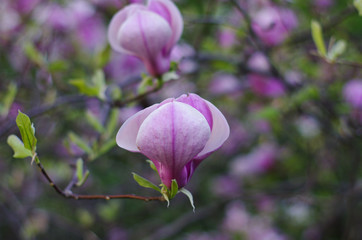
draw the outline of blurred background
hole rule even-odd
[[[178,63],[178,79],[165,83],[162,89],[126,104],[113,105],[112,101],[137,95],[142,74],[146,73],[143,63],[137,58],[113,52],[108,45],[106,33],[111,17],[122,7],[135,1],[107,0],[0,0],[0,239],[99,239],[120,240],[124,239],[249,240],[325,239],[332,240],[362,239],[362,73],[362,18],[358,13],[358,6],[362,12],[361,1],[343,0],[206,0],[202,1],[186,0],[174,1],[184,17],[184,31],[180,41],[172,51],[172,60]],[[157,192],[140,187],[132,178],[132,171],[159,184],[159,179],[149,167],[144,156],[126,151],[116,146],[115,135],[123,122],[139,110],[170,97],[177,97],[186,92],[193,92],[210,101],[222,111],[228,120],[231,130],[231,136],[221,148],[202,163],[187,186],[193,194],[196,207],[194,214],[185,195],[178,194],[168,209],[165,202],[145,202],[134,200],[66,200],[52,189],[30,159],[14,159],[12,150],[5,141],[11,133],[20,136],[15,120],[19,109],[30,116],[35,125],[38,142],[37,151],[43,165],[56,184],[64,190],[72,179],[77,159],[81,158],[90,174],[83,186],[72,189],[77,194],[134,194],[144,196],[157,196]],[[315,20],[313,38],[311,32],[311,20]],[[324,32],[321,40],[317,25]],[[321,50],[320,44],[325,45],[326,53]]]

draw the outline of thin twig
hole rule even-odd
[[[45,178],[46,178],[50,185],[57,193],[66,198],[68,198],[78,200],[91,200],[102,199],[106,200],[115,199],[133,199],[140,200],[148,202],[149,201],[164,201],[166,200],[162,197],[164,196],[152,197],[148,197],[138,196],[130,194],[110,195],[85,195],[75,194],[68,190],[69,191],[64,191],[59,188],[53,181],[47,173],[40,161],[38,157],[36,155],[35,159],[35,161],[39,169]]]

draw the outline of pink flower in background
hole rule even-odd
[[[263,53],[259,52],[254,52],[250,57],[247,62],[247,65],[251,70],[261,72],[266,72],[270,70],[270,66],[269,62],[267,58]]]
[[[229,48],[233,46],[233,45],[237,43],[236,33],[233,29],[227,28],[221,28],[221,29],[218,34],[218,41],[221,47],[224,48]]]
[[[155,104],[139,112],[127,120],[122,126],[117,134],[116,140],[118,145],[127,150],[134,152],[140,152],[149,158],[156,166],[162,182],[169,188],[173,179],[175,178],[180,189],[187,184],[196,168],[204,159],[221,146],[228,137],[230,131],[229,126],[224,116],[214,105],[195,94],[185,94],[176,99],[170,98],[165,100],[159,104]]]
[[[277,97],[282,95],[285,93],[285,89],[283,85],[280,81],[279,79],[273,77],[265,76],[258,74],[249,74],[248,77],[249,83],[251,87],[252,91],[259,95],[269,97]]]
[[[108,38],[111,45],[114,50],[139,57],[144,63],[150,74],[154,76],[158,76],[168,71],[170,66],[170,54],[173,47],[179,39],[183,30],[183,22],[182,17],[179,11],[172,1],[168,0],[149,0],[147,6],[142,5],[137,3],[131,4],[118,12],[111,20],[108,31]]]
[[[343,95],[346,101],[353,107],[362,109],[362,80],[360,79],[353,79],[355,80],[351,80],[344,85],[343,91]]]
[[[268,6],[258,11],[254,16],[252,20],[252,27],[254,31],[261,40],[266,44],[270,46],[278,45],[284,41],[289,34],[289,32],[295,28],[298,24],[297,18],[293,11],[289,9]]]
[[[243,177],[247,177],[258,174],[263,173],[270,169],[275,163],[277,159],[278,155],[278,148],[271,144],[264,144],[254,149],[251,153],[237,157],[231,164],[231,171],[233,175]]]
[[[238,96],[242,94],[242,85],[240,80],[235,76],[231,74],[221,73],[217,73],[213,78],[209,86],[209,90],[212,94],[217,95],[225,95]]]

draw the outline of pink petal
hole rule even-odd
[[[124,23],[118,33],[118,39],[122,48],[127,50],[130,53],[141,58],[152,75],[157,75],[168,70],[169,66],[169,60],[168,56],[164,56],[165,47],[172,35],[171,29],[167,22],[160,16],[152,12],[141,10],[129,17]]]
[[[142,153],[154,161],[159,161],[168,171],[172,171],[169,175],[178,175],[182,168],[202,150],[210,136],[210,129],[208,124],[203,115],[198,111],[192,107],[186,104],[174,101],[166,104],[153,111],[144,121],[139,129],[136,141],[137,146]]]
[[[212,114],[209,107],[205,101],[204,99],[203,99],[199,96],[195,94],[191,93],[192,94],[184,94],[175,100],[179,102],[185,103],[193,107],[199,111],[206,119],[209,124],[211,130],[213,126]]]
[[[148,7],[148,9],[160,15],[161,16],[169,23],[172,30],[172,36],[167,45],[166,49],[167,53],[168,53],[179,39],[182,33],[183,29],[183,21],[182,16],[180,12],[173,2],[169,0],[149,0]]]
[[[146,9],[146,7],[140,4],[132,4],[128,6],[119,11],[116,15],[114,15],[109,25],[108,32],[108,39],[112,48],[118,52],[130,54],[130,52],[125,49],[123,49],[120,45],[118,38],[118,33],[121,27],[127,19],[128,17],[132,15],[136,12],[140,10]]]
[[[220,110],[213,105],[213,104],[206,100],[203,100],[206,102],[210,109],[212,114],[213,121],[213,125],[210,137],[205,146],[203,150],[197,155],[196,159],[203,159],[216,150],[224,143],[229,136],[230,133],[230,129],[228,124],[224,116],[220,111]]]
[[[119,130],[116,137],[116,141],[118,145],[120,147],[133,152],[139,152],[139,151],[136,145],[136,140],[139,129],[141,125],[147,116],[148,116],[157,108],[159,104],[155,104],[151,106],[140,111],[125,121],[125,122]]]

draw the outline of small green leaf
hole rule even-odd
[[[24,50],[25,54],[30,60],[38,65],[43,66],[45,62],[44,57],[42,55],[31,42],[28,42],[24,44]]]
[[[30,157],[33,155],[32,153],[29,149],[25,148],[23,143],[18,137],[14,135],[10,135],[7,140],[8,145],[13,149],[14,153],[13,157],[16,158],[23,158]]]
[[[347,44],[346,43],[344,40],[339,40],[338,42],[334,44],[328,52],[327,56],[328,60],[333,62],[334,61],[342,54],[345,52]]]
[[[12,104],[15,98],[17,91],[17,86],[15,83],[11,82],[8,87],[8,89],[0,104],[0,115],[5,116],[7,115]]]
[[[89,175],[89,171],[88,170],[84,171],[84,163],[82,158],[78,158],[76,164],[76,174],[78,181],[76,184],[78,187],[84,184]]]
[[[324,57],[326,56],[326,49],[323,37],[321,25],[317,21],[313,20],[312,19],[311,25],[312,37],[317,48],[319,54]]]
[[[16,122],[22,137],[22,140],[26,149],[28,149],[34,153],[35,153],[37,140],[35,136],[35,129],[31,122],[29,117],[25,114],[23,114],[19,109],[18,115],[16,119]]]
[[[74,133],[72,132],[71,131],[68,135],[68,136],[72,142],[78,146],[80,148],[86,152],[87,154],[92,155],[94,154],[93,150],[90,147],[84,140]]]
[[[362,16],[362,0],[354,0],[354,2],[353,3],[355,7],[358,11],[360,16]]]
[[[191,192],[184,188],[183,188],[179,190],[181,192],[187,196],[193,209],[193,212],[195,212],[195,208],[192,194]]]
[[[107,137],[113,137],[115,132],[117,132],[116,130],[118,126],[119,120],[118,122],[119,110],[117,109],[113,109],[110,114],[106,127],[106,129],[104,135]]]
[[[178,192],[178,185],[176,179],[173,179],[172,181],[170,195],[170,199],[173,199],[176,195]]]
[[[172,80],[176,80],[179,79],[179,75],[174,71],[169,71],[171,72],[167,72],[162,75],[162,80],[163,82],[167,82]]]
[[[93,114],[89,111],[87,111],[86,116],[86,118],[88,122],[97,132],[101,133],[105,130],[102,124],[94,114]]]
[[[54,61],[48,64],[48,71],[52,73],[54,73],[64,71],[68,69],[68,67],[69,67],[67,62],[63,60],[58,60]]]
[[[99,68],[103,68],[109,61],[112,53],[110,45],[107,45],[96,57],[96,67]]]
[[[88,96],[93,96],[97,97],[101,99],[105,99],[105,94],[106,86],[104,74],[102,70],[98,69],[94,74],[91,79],[91,80],[89,84],[85,79],[73,79],[69,81],[70,84],[78,88],[79,92]]]
[[[96,96],[98,95],[98,91],[95,87],[88,85],[85,79],[71,79],[69,83],[74,86],[78,88],[79,92],[88,96]]]
[[[104,143],[103,143],[98,152],[97,155],[98,156],[105,154],[107,152],[116,145],[116,143],[115,138],[113,138],[109,140]]]
[[[148,180],[142,177],[135,173],[132,173],[133,175],[134,180],[141,186],[147,188],[151,188],[159,192],[161,192],[161,190],[154,184]]]
[[[106,84],[105,80],[105,76],[103,70],[99,69],[98,68],[92,78],[92,83],[97,90],[98,92],[97,96],[101,99],[105,99]]]
[[[150,160],[146,160],[146,162],[148,162],[152,170],[154,170],[158,175],[158,171],[154,163]]]

